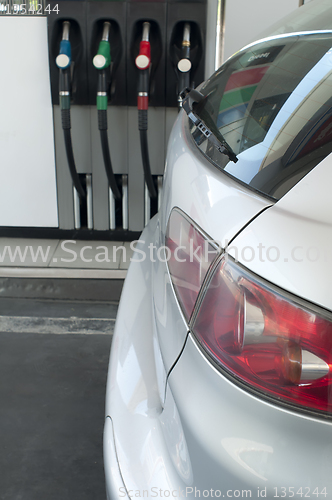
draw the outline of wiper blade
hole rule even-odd
[[[193,103],[200,103],[205,98],[203,94],[196,90],[185,88],[180,95],[182,99],[182,106],[189,118],[206,138],[212,143],[220,153],[228,156],[230,160],[235,163],[239,160],[231,147],[224,138],[217,128],[209,114],[204,109],[205,120],[196,114],[193,108]]]

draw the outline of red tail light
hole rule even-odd
[[[300,407],[325,412],[332,412],[332,379],[331,374],[332,352],[332,316],[323,310],[292,298],[266,285],[229,260],[223,259],[217,267],[206,292],[193,327],[194,334],[203,347],[219,366],[224,368],[235,377],[264,394]]]
[[[168,266],[175,291],[184,314],[187,320],[190,318],[203,281],[211,264],[219,252],[209,241],[183,214],[176,209],[172,211],[168,224],[165,242],[170,251],[171,257],[168,262]]]

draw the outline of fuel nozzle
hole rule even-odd
[[[60,48],[58,56],[56,58],[56,63],[59,69],[66,69],[70,67],[71,63],[71,45],[69,40],[70,26],[70,21],[64,21],[63,24],[62,39],[60,43]]]
[[[151,47],[149,39],[150,35],[150,22],[143,22],[143,28],[142,39],[140,45],[139,53],[135,60],[136,67],[141,70],[146,70],[150,67],[151,59]]]
[[[107,110],[108,98],[108,91],[110,83],[109,70],[111,63],[111,49],[109,40],[110,34],[110,30],[111,26],[110,22],[104,22],[103,27],[102,39],[100,41],[97,53],[93,59],[93,65],[98,71],[97,96],[97,110]]]
[[[64,21],[62,25],[62,38],[60,44],[60,48],[58,56],[56,58],[56,64],[60,70],[59,87],[59,95],[60,109],[70,109],[70,101],[71,79],[71,64],[72,62],[71,45],[69,37],[70,33],[70,21]]]
[[[121,196],[114,174],[111,159],[108,140],[108,125],[107,114],[110,80],[111,50],[110,41],[109,43],[111,25],[110,22],[104,22],[103,27],[102,39],[100,41],[97,53],[93,59],[93,65],[98,71],[97,96],[96,100],[98,115],[98,128],[100,132],[101,143],[105,169],[109,185],[113,193],[115,199],[120,200]]]
[[[79,178],[77,171],[73,152],[71,136],[71,118],[70,114],[71,94],[71,66],[72,60],[70,38],[70,21],[64,21],[62,25],[62,36],[59,53],[56,59],[56,64],[59,69],[59,100],[62,122],[62,126],[64,133],[64,138],[68,165],[73,184],[80,198],[85,198],[86,195]]]
[[[178,99],[179,107],[182,107],[182,99],[180,95],[181,91],[185,88],[190,87],[190,72],[192,65],[190,58],[190,49],[191,45],[190,40],[190,31],[191,33],[190,23],[184,23],[183,37],[181,47],[181,59],[177,62],[177,67],[179,74],[179,85],[178,92],[179,90]]]
[[[150,31],[151,26],[149,22],[144,22],[143,25],[142,38],[140,44],[139,53],[136,58],[135,61],[136,66],[139,71],[138,82],[137,106],[138,110],[138,126],[140,134],[141,154],[145,180],[150,196],[154,200],[157,196],[157,192],[151,172],[149,157],[147,134],[148,126],[148,105],[149,97],[151,56]]]
[[[184,28],[181,53],[182,58],[179,61],[177,66],[180,72],[184,73],[188,73],[190,70],[192,65],[190,59],[190,45],[191,47],[190,38],[190,25],[189,23],[185,23]]]
[[[109,67],[111,63],[111,52],[109,40],[111,24],[108,22],[104,22],[103,27],[103,32],[101,41],[100,41],[97,54],[93,57],[93,64],[96,69],[100,70],[105,69]]]
[[[135,60],[135,64],[139,71],[138,88],[138,101],[137,99],[138,110],[148,110],[149,90],[149,70],[151,62],[151,47],[149,39],[150,35],[150,22],[144,22],[143,25],[142,39],[140,45],[139,53]]]

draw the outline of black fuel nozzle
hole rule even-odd
[[[85,198],[86,195],[79,178],[76,167],[73,152],[71,136],[71,118],[70,114],[71,94],[71,66],[72,62],[71,51],[71,46],[69,37],[70,33],[70,21],[64,21],[63,24],[62,39],[60,43],[60,48],[58,56],[56,58],[56,64],[59,69],[59,100],[62,122],[62,126],[64,133],[65,146],[68,164],[73,184],[80,198]]]
[[[181,59],[177,62],[178,76],[178,82],[179,80],[178,89],[178,102],[179,108],[182,108],[182,100],[181,93],[183,89],[190,87],[190,72],[192,67],[192,63],[190,57],[190,51],[191,45],[190,38],[191,30],[190,23],[186,22],[184,25],[183,36],[181,47]]]

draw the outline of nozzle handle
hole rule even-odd
[[[136,67],[141,70],[145,70],[149,68],[151,61],[151,47],[149,39],[150,31],[150,22],[143,22],[143,28],[142,39],[140,45],[139,53],[135,60]]]
[[[109,41],[110,29],[111,25],[110,22],[104,22],[103,29],[102,39],[99,44],[98,50],[92,61],[95,68],[99,70],[103,70],[109,67],[111,63],[111,49]]]
[[[177,62],[178,76],[178,89],[179,93],[178,98],[178,104],[181,109],[182,103],[181,91],[185,88],[190,86],[190,72],[192,68],[192,63],[190,59],[190,45],[191,47],[190,38],[190,32],[191,30],[190,23],[186,22],[184,25],[182,44],[181,53],[181,59]]]
[[[70,25],[70,21],[64,21],[63,24],[62,39],[60,43],[60,48],[58,56],[56,58],[56,64],[59,69],[65,69],[71,66],[71,45],[69,39]]]
[[[96,69],[100,70],[105,69],[110,66],[111,62],[111,56],[110,45],[108,41],[101,40],[99,44],[98,51],[96,55],[94,56],[93,60],[93,64]]]

